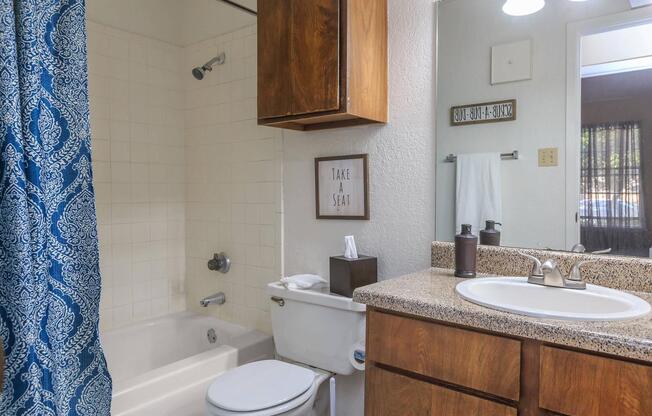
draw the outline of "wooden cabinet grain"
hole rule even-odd
[[[367,308],[367,361],[365,411],[366,416],[423,415],[501,415],[539,416],[562,415],[571,416],[652,416],[652,365],[570,349],[529,339],[519,339],[438,322]]]
[[[512,400],[519,400],[520,342],[516,340],[467,330],[420,320],[376,312],[370,312],[367,354],[371,361],[406,370],[457,385],[485,392]]]
[[[372,366],[366,375],[370,388],[370,394],[366,397],[367,409],[367,414],[377,416],[448,416],[456,414],[468,416],[516,416],[517,412],[515,408],[436,385],[417,380],[378,368]]]
[[[365,396],[365,415],[386,416],[423,416],[430,415],[432,405],[431,401],[430,384],[411,378],[403,376],[375,367],[371,367],[366,371],[365,378],[367,389]]]
[[[570,416],[610,416],[615,415],[652,416],[652,367],[593,355],[544,346],[541,350],[541,375],[539,404],[543,408]]]
[[[367,123],[382,123],[387,121],[387,0],[258,0],[258,122],[262,125],[300,130],[311,130]]]

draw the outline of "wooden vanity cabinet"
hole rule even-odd
[[[532,340],[515,338],[456,326],[449,324],[367,308],[367,360],[365,410],[366,416],[517,416],[652,416],[652,365],[577,351]]]
[[[652,415],[652,367],[629,362],[546,346],[542,346],[540,360],[541,369],[539,401],[540,407],[568,415],[598,415],[602,416],[617,415]]]
[[[387,121],[387,0],[258,0],[258,124],[298,130],[313,130],[368,123],[383,123]]]
[[[370,367],[366,374],[368,390],[366,415],[382,416],[455,415],[516,416],[518,412],[515,408],[488,400],[402,375],[376,367]]]

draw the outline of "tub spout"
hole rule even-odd
[[[207,297],[201,300],[200,301],[200,305],[203,307],[207,307],[212,304],[214,304],[221,305],[225,303],[226,299],[225,295],[222,291],[218,293],[214,294]]]

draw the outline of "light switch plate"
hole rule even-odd
[[[558,148],[543,148],[538,150],[538,161],[539,167],[551,167],[558,166]]]

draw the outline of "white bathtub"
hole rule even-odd
[[[112,415],[117,416],[155,415],[160,416],[203,416],[205,390],[215,377],[226,370],[245,363],[273,357],[273,342],[271,336],[217,319],[184,312],[163,317],[107,332],[102,335],[102,341],[113,383]],[[209,341],[207,334],[210,329],[214,329],[217,339],[214,344]]]

